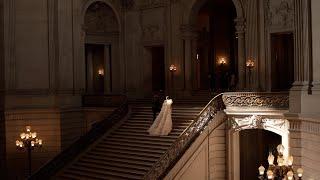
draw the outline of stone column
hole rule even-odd
[[[245,22],[243,18],[237,18],[236,20],[235,18],[236,28],[236,32],[238,39],[238,88],[239,90],[243,90],[245,88],[246,78],[246,69],[245,62],[246,64],[245,45]]]
[[[88,50],[87,57],[87,93],[93,93],[93,55],[91,50],[92,49]]]
[[[194,88],[193,84],[193,80],[195,77],[194,66],[195,66],[194,62],[196,54],[196,44],[197,34],[196,29],[194,26],[190,25],[182,25],[180,29],[181,29],[182,34],[182,38],[184,42],[184,62],[185,68],[184,66],[185,84],[185,92],[186,90],[189,94]]]
[[[293,86],[290,90],[290,113],[303,113],[303,111],[310,111],[306,107],[305,101],[308,96],[309,90],[310,92],[311,76],[310,66],[311,60],[311,37],[310,30],[311,32],[310,15],[310,0],[294,0],[294,81]]]
[[[320,5],[320,1],[318,0],[312,0],[311,3],[312,29],[312,59],[313,59],[312,63],[313,69],[312,68],[313,76],[313,80],[312,84],[313,88],[312,89],[312,93],[315,94],[320,95],[320,50],[319,52],[320,46],[320,23],[319,25],[320,17],[320,11],[319,13]]]
[[[307,91],[309,87],[310,81],[310,73],[311,51],[311,36],[310,31],[311,33],[310,26],[311,28],[310,19],[310,0],[294,0],[294,20],[295,24],[294,39],[294,68],[295,74],[293,86],[291,90],[300,91]]]
[[[110,45],[105,45],[104,50],[104,93],[107,94],[111,92],[111,86],[110,88],[111,79],[111,75],[110,58]]]

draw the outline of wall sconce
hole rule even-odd
[[[104,76],[104,69],[99,69],[98,72],[99,77],[100,76]]]
[[[227,58],[222,57],[220,59],[219,57],[218,63],[219,65],[223,65],[227,64],[226,59]]]
[[[255,64],[254,60],[250,59],[248,59],[246,63],[246,67],[250,69],[252,69],[255,65]]]
[[[178,69],[177,68],[176,66],[172,64],[172,66],[171,64],[169,68],[170,72],[174,72]]]

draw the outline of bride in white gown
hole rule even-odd
[[[171,132],[172,128],[172,121],[171,114],[172,110],[171,106],[173,102],[171,98],[170,100],[167,95],[165,102],[164,100],[163,104],[160,113],[159,113],[151,127],[148,130],[149,134],[152,135],[156,136],[167,135]]]

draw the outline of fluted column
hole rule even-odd
[[[310,82],[310,70],[311,54],[310,19],[310,0],[294,0],[294,18],[295,22],[294,41],[294,69],[295,73],[293,87],[291,90],[306,91],[308,90]]]
[[[320,50],[319,52],[320,46],[320,28],[319,24],[320,18],[320,11],[319,13],[320,5],[320,1],[318,0],[312,0],[311,5],[311,9],[312,15],[311,13],[312,19],[312,40],[313,38],[312,45],[312,50],[313,48],[312,54],[313,52],[312,59],[312,65],[313,69],[312,70],[313,74],[313,78],[312,87],[313,85],[312,92],[314,94],[320,94]]]
[[[294,82],[292,87],[290,90],[290,112],[293,113],[300,113],[298,114],[306,113],[311,110],[308,104],[309,98],[308,94],[309,94],[311,90],[311,86],[310,86],[312,78],[311,65],[311,39],[310,8],[310,0],[294,0]]]
[[[192,89],[193,91],[193,80],[195,76],[195,72],[194,69],[195,66],[194,62],[196,54],[196,42],[197,36],[196,29],[194,26],[190,25],[182,25],[180,29],[181,29],[182,34],[182,38],[184,42],[184,64],[185,86],[185,90],[191,92]]]
[[[245,88],[246,76],[246,69],[245,62],[246,64],[245,51],[245,22],[243,18],[237,18],[236,20],[235,18],[236,28],[236,32],[238,39],[238,89],[242,90],[243,89]]]

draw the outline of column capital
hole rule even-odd
[[[196,39],[198,38],[198,34],[197,27],[193,25],[189,24],[182,24],[180,27],[180,28],[182,39],[187,39],[191,40],[192,39]]]
[[[245,33],[245,29],[246,23],[244,18],[237,18],[235,19],[234,19],[236,31],[236,34],[243,34]]]

